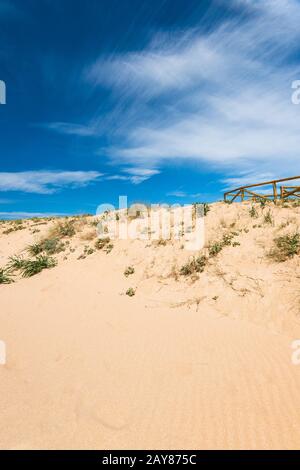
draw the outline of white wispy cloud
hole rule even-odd
[[[203,200],[207,200],[206,199],[211,196],[207,193],[189,193],[185,191],[179,190],[174,190],[169,192],[165,195],[178,198],[193,199],[199,198]]]
[[[54,122],[50,123],[43,123],[38,126],[41,127],[58,132],[59,133],[70,135],[75,135],[84,137],[97,135],[98,131],[96,127],[90,124],[84,125],[75,123],[61,122]]]
[[[47,194],[51,194],[63,188],[69,187],[70,188],[85,186],[99,179],[103,175],[96,171],[25,171],[23,172],[0,172],[0,191],[20,191],[30,193]]]
[[[158,170],[139,167],[130,167],[122,170],[125,174],[121,174],[111,175],[106,177],[107,180],[113,180],[128,181],[134,184],[140,184],[155,175],[159,174],[161,172]]]
[[[225,184],[224,190],[232,189],[244,186],[258,183],[262,183],[267,181],[271,181],[275,179],[274,173],[266,173],[244,172],[246,173],[241,172],[238,176],[225,178],[221,181]]]
[[[124,125],[125,133],[108,151],[109,156],[140,166],[156,167],[171,159],[200,160],[232,174],[236,174],[255,166],[258,173],[275,172],[274,176],[284,176],[300,172],[300,134],[299,129],[300,107],[291,103],[291,82],[300,77],[300,67],[295,59],[300,41],[300,3],[296,0],[266,0],[262,1],[232,0],[231,5],[243,5],[247,10],[247,15],[241,20],[234,16],[224,19],[223,24],[203,34],[202,24],[198,28],[173,37],[169,34],[154,40],[148,48],[142,51],[116,56],[106,59],[100,58],[85,71],[84,76],[93,87],[101,86],[111,88],[118,99],[131,104],[129,121],[126,113],[119,113],[119,129]]]
[[[189,195],[185,192],[180,190],[173,190],[175,191],[171,191],[167,193],[167,196],[171,196],[179,198],[185,198]]]

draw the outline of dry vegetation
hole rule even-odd
[[[58,219],[53,217],[49,218],[17,221],[1,221],[0,227],[4,241],[11,240],[11,252],[6,256],[4,243],[0,274],[0,284],[13,284],[23,277],[31,277],[43,271],[65,263],[83,261],[88,258],[95,259],[95,263],[106,263],[103,255],[113,253],[108,262],[113,264],[115,269],[125,280],[134,275],[138,283],[146,284],[150,279],[167,284],[173,282],[182,284],[182,291],[179,296],[195,296],[197,289],[203,290],[217,307],[221,301],[225,305],[221,290],[225,288],[229,290],[229,297],[233,295],[243,299],[256,294],[259,298],[268,298],[271,283],[281,277],[280,267],[284,264],[286,273],[290,274],[290,285],[295,285],[299,274],[300,232],[300,205],[298,200],[275,204],[264,201],[260,203],[227,204],[219,203],[204,206],[206,243],[203,249],[197,252],[189,252],[184,249],[184,232],[179,240],[161,238],[151,241],[151,239],[125,241],[117,240],[112,241],[108,235],[103,238],[98,238],[96,228],[101,220],[108,220],[112,217],[111,213],[96,217],[88,215]],[[19,248],[12,252],[16,236],[25,238],[23,245],[19,242]],[[138,211],[129,214],[129,220],[142,219],[144,215]],[[135,296],[136,290],[127,285],[123,291],[130,297]],[[242,304],[238,307],[242,311],[246,308]],[[292,308],[297,313],[298,306]],[[257,263],[261,266],[258,272]],[[151,235],[150,229],[146,232]]]

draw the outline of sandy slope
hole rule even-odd
[[[82,260],[76,260],[86,242],[81,239],[87,228],[73,238],[74,253],[58,255],[58,266],[29,279],[21,279],[12,285],[0,285],[0,338],[7,344],[7,364],[0,367],[0,446],[5,449],[52,448],[150,449],[179,448],[300,448],[300,367],[291,363],[291,341],[300,337],[299,314],[299,261],[297,257],[284,263],[270,262],[265,256],[277,232],[296,229],[299,222],[299,209],[272,208],[275,226],[252,227],[260,221],[249,218],[249,206],[216,204],[207,217],[207,243],[236,223],[234,228],[246,230],[238,233],[239,247],[228,246],[212,260],[197,280],[174,275],[190,254],[180,248],[180,242],[169,242],[165,247],[142,241],[115,241],[112,253],[96,252]],[[30,242],[46,233],[53,220],[39,234],[30,234],[28,229],[0,236],[0,253],[3,265],[11,254],[22,250]],[[123,270],[130,265],[135,267],[135,273],[127,279]],[[124,294],[129,286],[137,288],[136,295],[130,298]],[[283,221],[289,220],[288,227],[280,228]]]

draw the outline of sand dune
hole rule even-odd
[[[183,249],[181,240],[170,240],[165,244],[136,240],[114,240],[110,253],[99,250],[88,253],[87,247],[93,248],[96,240],[91,218],[76,219],[76,235],[62,238],[68,248],[55,256],[58,265],[30,278],[15,277],[15,283],[0,286],[0,338],[7,344],[7,364],[0,367],[0,448],[5,449],[194,449],[294,449],[300,446],[300,367],[291,362],[291,342],[300,337],[299,255],[280,263],[268,256],[277,236],[297,232],[300,220],[300,206],[256,208],[257,216],[251,217],[249,203],[228,206],[217,202],[206,216],[206,246],[203,251],[208,260],[203,272],[182,276],[179,271],[192,254]],[[24,229],[2,234],[14,224],[6,222],[0,227],[0,264],[5,267],[10,256],[23,253],[27,245],[42,240],[57,225],[57,220],[49,220],[40,225],[38,221],[23,221]],[[212,244],[230,232],[235,232],[233,241],[213,257],[208,254]],[[124,272],[129,266],[134,268],[134,273],[125,277]],[[130,287],[136,292],[132,298],[125,294]],[[271,222],[264,217],[270,209]]]

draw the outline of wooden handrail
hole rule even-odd
[[[227,197],[231,197],[231,202],[233,202],[237,197],[241,196],[241,200],[243,201],[246,193],[252,195],[252,199],[258,198],[265,199],[270,198],[275,201],[278,199],[284,199],[290,196],[294,196],[299,197],[295,194],[300,191],[300,186],[280,186],[280,195],[278,191],[277,183],[280,183],[299,179],[300,181],[300,176],[293,176],[293,177],[278,179],[255,184],[242,186],[235,189],[230,190],[224,193],[224,199],[227,203]],[[255,193],[253,191],[249,191],[249,188],[255,188],[268,185],[272,185],[273,189],[273,193],[266,195]],[[286,191],[284,188],[293,189],[293,191]]]

